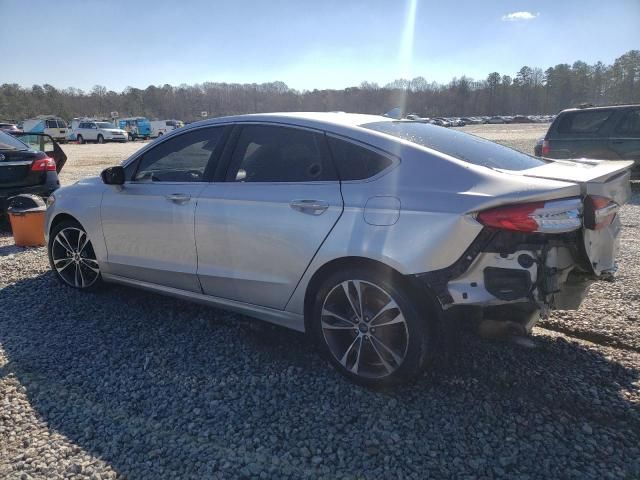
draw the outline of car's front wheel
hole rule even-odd
[[[97,143],[102,144],[104,143],[104,139],[103,135],[99,134],[97,137]]]
[[[59,280],[65,284],[78,289],[87,290],[96,288],[102,283],[99,265],[90,239],[83,227],[77,222],[70,220],[61,222],[52,229],[48,246],[48,254],[51,267]]]
[[[408,381],[414,378],[422,372],[430,355],[431,337],[435,320],[432,308],[422,308],[411,296],[403,282],[395,275],[385,271],[358,267],[334,273],[325,280],[317,293],[310,328],[313,335],[322,352],[340,372],[355,382],[367,386],[375,387]]]

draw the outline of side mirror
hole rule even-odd
[[[101,172],[101,177],[104,184],[111,185],[123,185],[125,181],[125,172],[123,166],[114,166],[106,169]]]

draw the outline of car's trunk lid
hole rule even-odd
[[[9,188],[21,186],[29,186],[36,185],[42,182],[42,172],[33,172],[31,168],[33,161],[43,155],[43,154],[25,150],[2,150],[0,153],[0,188]]]
[[[620,207],[629,201],[631,194],[630,181],[630,169],[634,163],[629,161],[576,160],[574,161],[552,161],[539,167],[512,173],[530,177],[558,180],[573,182],[580,185],[582,197],[585,201],[588,197],[602,197],[610,200]],[[584,250],[594,273],[598,275],[615,271],[615,259],[618,249],[618,240],[621,224],[617,215],[606,228],[592,229],[587,226],[583,227]]]

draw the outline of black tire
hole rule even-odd
[[[309,323],[309,333],[321,352],[339,372],[355,383],[374,388],[411,381],[421,374],[432,356],[436,343],[434,338],[437,331],[438,307],[428,300],[415,298],[407,282],[398,274],[386,270],[358,266],[332,273],[322,283],[315,296]],[[357,293],[355,289],[361,293],[360,298],[364,299],[362,321],[358,320],[358,304],[347,296],[343,287],[346,283],[347,290]],[[347,301],[353,316],[345,322],[348,311],[342,309],[339,320],[326,312],[340,311],[339,300],[340,295]],[[376,314],[381,305],[391,305],[391,301],[395,302],[395,306]],[[381,347],[391,345],[391,350],[384,351]],[[369,311],[374,317],[367,317]],[[402,316],[403,322],[396,321]],[[346,352],[353,347],[353,352]]]
[[[49,262],[52,270],[57,279],[66,286],[86,291],[95,291],[104,285],[91,241],[88,237],[84,228],[76,220],[64,220],[53,227],[49,236],[49,242],[47,247]],[[82,244],[83,246],[75,259],[69,258],[69,264],[64,257],[71,257],[68,246],[73,250],[79,250],[74,246]],[[81,232],[87,237],[86,245],[81,233],[79,237],[73,237],[75,232]],[[58,236],[62,231],[65,235],[63,241],[58,241]]]
[[[130,141],[134,141],[135,139],[129,132],[128,136],[128,140]]]
[[[78,144],[84,144],[84,140],[82,136],[83,135],[77,135],[77,140]]]
[[[103,135],[99,134],[97,137],[97,143],[102,144],[104,143],[104,139]]]

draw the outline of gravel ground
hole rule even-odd
[[[619,274],[614,282],[596,282],[580,311],[555,313],[533,331],[537,348],[530,349],[463,336],[449,363],[441,364],[414,384],[378,393],[348,384],[317,356],[303,335],[228,313],[114,285],[98,293],[79,293],[58,284],[49,270],[44,248],[18,249],[6,231],[0,237],[0,478],[397,478],[640,478],[640,342],[638,281],[640,277],[640,194],[637,190],[632,202],[621,212],[624,225]],[[66,183],[122,160],[141,144],[65,146],[70,158],[62,179]],[[503,143],[528,149],[545,128],[528,124],[518,135],[501,125],[466,128]]]

